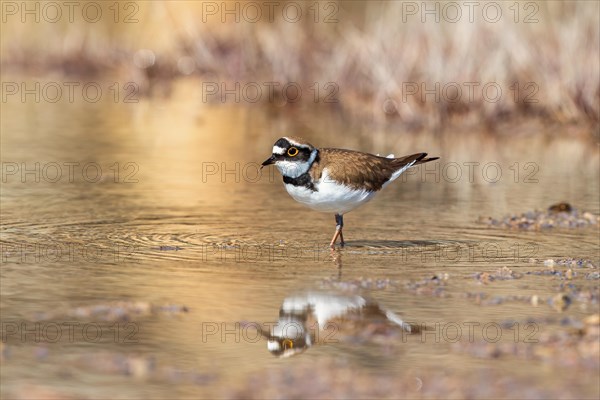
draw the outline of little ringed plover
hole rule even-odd
[[[372,199],[374,195],[397,178],[410,167],[438,159],[438,157],[426,158],[427,153],[418,153],[398,158],[392,154],[385,157],[357,151],[333,148],[317,148],[304,140],[296,137],[282,137],[275,142],[271,156],[262,163],[262,167],[274,164],[282,175],[286,190],[295,200],[317,211],[335,213],[336,229],[330,244],[333,249],[338,236],[343,247],[344,243],[342,231],[343,227],[343,215]]]

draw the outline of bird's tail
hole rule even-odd
[[[439,157],[434,157],[426,158],[427,153],[416,153],[416,154],[394,159],[393,162],[399,169],[407,165],[414,166],[439,159]]]

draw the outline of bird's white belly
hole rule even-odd
[[[289,184],[285,184],[287,192],[297,201],[317,211],[336,213],[342,215],[367,202],[374,196],[375,192],[354,189],[347,186],[338,184],[330,180],[322,179],[321,182],[315,184],[316,191],[310,190],[303,186],[296,186]]]

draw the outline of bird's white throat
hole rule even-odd
[[[318,149],[314,149],[311,153],[310,158],[306,161],[294,161],[284,160],[276,161],[275,165],[282,175],[286,177],[292,178],[296,178],[302,175],[308,171],[316,158],[318,153]]]

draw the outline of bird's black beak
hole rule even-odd
[[[271,156],[271,157],[264,161],[261,165],[261,169],[265,166],[270,165],[275,163],[275,159],[276,160],[274,155]]]

